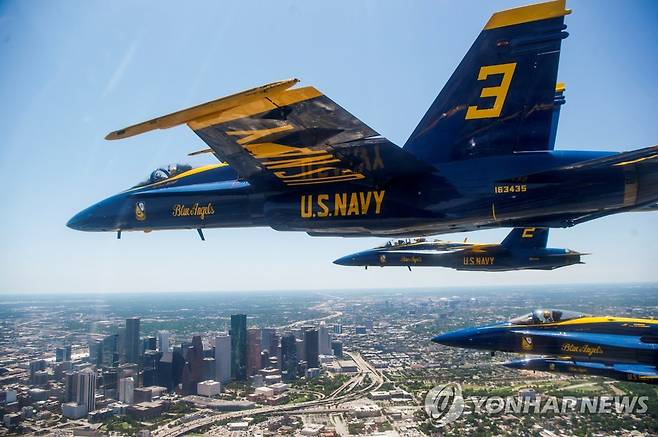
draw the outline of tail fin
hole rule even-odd
[[[511,153],[515,151],[544,150],[551,149],[553,117],[556,94],[556,83],[561,41],[568,36],[563,17],[571,12],[565,8],[565,0],[557,0],[498,12],[493,15],[408,140],[404,147],[421,159],[434,163],[485,156]]]
[[[549,228],[539,228],[530,227],[526,228],[514,228],[502,242],[500,245],[508,249],[531,249],[546,248],[549,232]]]

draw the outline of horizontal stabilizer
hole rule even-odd
[[[526,182],[531,183],[545,183],[564,180],[565,172],[587,171],[615,167],[628,167],[635,166],[639,167],[650,166],[658,166],[658,145],[626,152],[623,152],[599,158],[581,161],[537,173],[530,174],[500,182],[510,182],[522,179]]]

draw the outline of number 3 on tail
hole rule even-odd
[[[503,106],[508,93],[513,74],[517,63],[502,64],[486,66],[482,66],[479,71],[478,77],[478,81],[486,80],[491,75],[503,74],[500,85],[493,87],[484,87],[481,92],[480,98],[491,97],[495,97],[494,105],[490,108],[480,109],[476,106],[469,106],[466,113],[465,119],[471,119],[494,118],[499,117],[502,111]]]

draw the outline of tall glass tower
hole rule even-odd
[[[231,374],[233,379],[243,381],[247,379],[247,332],[246,315],[242,314],[238,314],[234,315],[231,315],[231,329],[230,333],[231,339]]]

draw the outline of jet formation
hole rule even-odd
[[[423,239],[390,241],[382,246],[369,250],[345,256],[334,261],[335,264],[347,266],[378,266],[382,267],[395,266],[406,266],[410,271],[412,267],[443,267],[471,271],[503,271],[528,269],[549,270],[575,264],[581,264],[581,257],[586,254],[563,248],[548,248],[547,243],[549,230],[533,228],[514,228],[500,244],[488,244],[448,242],[438,240],[432,241]]]
[[[436,336],[431,341],[448,346],[491,351],[519,353],[540,356],[534,358],[515,360],[503,365],[516,369],[602,376],[619,380],[658,384],[658,320],[586,315],[578,312],[546,309],[540,309],[508,321],[485,326],[466,328]]]
[[[402,148],[397,146],[312,86],[296,87],[297,78],[271,83],[111,132],[106,140],[122,140],[155,130],[188,125],[208,147],[192,153],[216,156],[217,163],[194,168],[184,164],[169,165],[152,171],[147,179],[76,214],[66,225],[76,230],[121,232],[181,229],[196,229],[203,240],[203,229],[268,226],[279,231],[301,231],[313,236],[411,238],[502,227],[547,228],[569,227],[612,214],[654,209],[658,200],[658,145],[626,152],[575,150],[554,150],[560,110],[565,101],[565,85],[556,80],[562,41],[568,37],[564,20],[569,11],[564,0],[557,0],[494,13]]]

